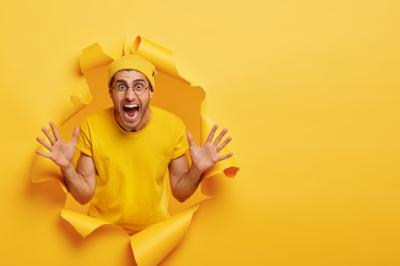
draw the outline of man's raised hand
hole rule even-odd
[[[79,128],[75,128],[73,133],[72,140],[68,143],[64,143],[55,124],[52,122],[49,123],[53,133],[53,135],[44,127],[41,129],[46,136],[50,144],[40,137],[37,137],[36,140],[50,152],[45,152],[40,150],[36,150],[36,153],[55,162],[61,169],[64,169],[71,165],[75,151],[75,148],[77,141],[79,133]]]
[[[218,126],[214,125],[205,143],[201,147],[197,146],[194,140],[192,135],[189,133],[187,134],[190,146],[190,151],[193,165],[202,173],[206,171],[219,161],[224,160],[231,157],[234,154],[230,153],[223,155],[217,154],[230,142],[232,138],[230,137],[226,138],[221,144],[222,139],[228,130],[226,128],[222,130],[216,139],[212,142],[213,139]]]

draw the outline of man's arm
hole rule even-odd
[[[185,154],[172,160],[169,165],[169,171],[171,187],[172,193],[178,201],[183,202],[188,198],[195,192],[201,180],[202,173],[192,165],[192,167],[189,167],[189,164]]]
[[[95,189],[96,181],[96,171],[94,163],[93,158],[81,152],[80,157],[77,163],[76,170],[72,163],[65,168],[60,168],[64,178],[64,182],[72,196],[81,204],[83,205],[89,202],[93,198]]]
[[[79,128],[74,129],[72,140],[68,143],[64,143],[56,126],[53,122],[49,122],[53,133],[52,135],[46,128],[42,128],[43,133],[47,136],[48,142],[40,136],[35,139],[48,151],[36,150],[37,154],[53,161],[61,170],[63,177],[63,181],[72,195],[79,203],[84,204],[91,200],[94,194],[96,172],[94,163],[92,157],[85,155],[82,152],[78,160],[76,170],[74,167],[72,162],[79,133]]]
[[[231,137],[227,138],[221,143],[223,137],[228,130],[227,129],[223,129],[213,143],[214,136],[218,126],[214,125],[205,143],[201,146],[197,146],[191,134],[187,134],[190,148],[189,148],[192,161],[190,168],[186,156],[184,155],[172,160],[169,165],[169,169],[171,188],[173,195],[181,202],[185,201],[188,198],[195,192],[202,178],[202,175],[216,163],[219,161],[224,160],[231,157],[234,154],[230,153],[221,156],[218,153],[231,141]]]

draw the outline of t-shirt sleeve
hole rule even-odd
[[[174,150],[173,154],[172,159],[174,159],[186,153],[189,148],[189,145],[186,133],[186,128],[184,123],[180,119],[177,128],[177,141]]]
[[[82,152],[90,156],[93,156],[92,147],[92,141],[91,137],[90,130],[87,119],[85,119],[81,124],[78,138],[76,148]]]

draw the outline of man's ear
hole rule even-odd
[[[150,89],[150,98],[152,98],[154,92],[153,89]]]

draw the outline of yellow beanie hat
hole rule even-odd
[[[155,86],[155,82],[156,70],[154,65],[150,62],[141,56],[137,54],[131,54],[129,55],[123,56],[115,60],[109,65],[108,70],[108,84],[109,84],[113,76],[119,71],[126,69],[139,71],[146,76],[150,83],[154,91]]]

